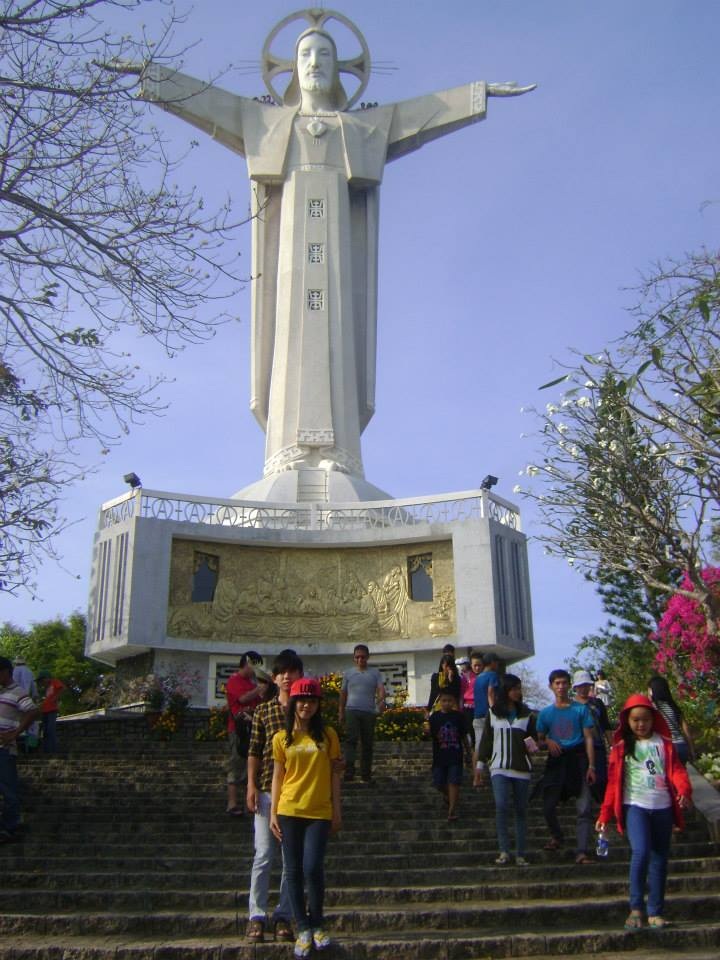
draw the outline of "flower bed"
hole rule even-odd
[[[227,739],[228,733],[227,727],[228,715],[228,710],[226,706],[221,707],[214,707],[210,709],[206,727],[197,729],[194,738],[197,741],[210,741],[223,740]]]
[[[401,742],[414,743],[427,739],[423,732],[424,711],[418,707],[406,705],[406,694],[396,694],[392,706],[383,713],[378,716],[375,731],[376,740],[383,742]],[[344,725],[338,722],[338,710],[342,679],[342,675],[330,673],[320,678],[321,687],[323,691],[322,714],[326,723],[336,729],[340,738],[344,740]],[[206,726],[197,730],[194,739],[201,742],[227,739],[227,707],[217,707],[210,710]]]
[[[716,789],[720,789],[720,754],[706,753],[697,760],[695,764],[696,769],[705,776]]]

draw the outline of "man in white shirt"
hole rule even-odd
[[[40,711],[26,691],[13,680],[13,663],[8,659],[0,656],[0,792],[4,801],[0,819],[0,845],[19,839],[20,807],[16,759],[17,753],[17,739],[40,715]]]

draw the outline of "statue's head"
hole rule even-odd
[[[347,96],[339,78],[336,44],[330,34],[314,26],[300,34],[296,44],[295,66],[283,99],[284,104],[292,106],[301,103],[303,92],[326,94],[330,105],[336,109],[343,109],[347,102]]]

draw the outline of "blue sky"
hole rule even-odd
[[[510,500],[520,470],[533,459],[532,420],[520,410],[552,399],[536,387],[552,378],[571,347],[596,351],[631,326],[632,285],[658,260],[717,243],[720,209],[718,178],[720,85],[717,63],[720,5],[708,0],[618,0],[584,4],[575,0],[445,0],[350,0],[336,7],[363,31],[375,61],[389,61],[397,70],[373,77],[363,98],[388,103],[475,80],[537,82],[538,90],[521,98],[490,100],[487,121],[442,139],[387,167],[381,198],[377,413],[362,438],[366,476],[399,498],[474,488],[489,471],[501,479],[496,491]],[[249,410],[249,285],[232,306],[239,320],[222,328],[213,341],[166,361],[156,347],[135,341],[130,348],[145,369],[175,378],[165,392],[167,415],[135,429],[103,458],[88,447],[88,462],[103,462],[66,496],[63,513],[74,522],[58,542],[63,565],[43,564],[36,597],[3,598],[0,619],[23,625],[85,607],[96,511],[101,502],[123,492],[122,474],[134,469],[149,488],[221,496],[229,495],[261,476],[264,439]],[[268,0],[262,5],[230,0],[202,0],[177,32],[178,46],[187,46],[183,70],[204,79],[229,66],[221,85],[249,97],[265,92],[259,71],[247,73],[246,61],[258,61],[263,41],[277,21],[295,9],[293,4]],[[591,585],[535,544],[530,551],[536,655],[529,665],[542,675],[569,656],[580,636],[604,622]],[[187,184],[197,183],[211,204],[230,192],[241,212],[248,204],[245,162],[177,120],[154,110],[152,118],[181,150],[194,138],[202,141],[181,174]],[[536,533],[532,510],[521,502],[525,532]],[[249,227],[242,244],[249,274]]]

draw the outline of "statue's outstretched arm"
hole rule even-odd
[[[494,84],[479,81],[462,86],[397,103],[393,107],[393,118],[390,131],[387,155],[388,161],[420,148],[424,144],[468,125],[485,119],[487,110],[487,96],[516,96],[534,89],[534,85],[519,87],[514,82]]]
[[[105,65],[106,69],[125,74],[138,76],[140,80],[139,97],[155,104],[209,134],[240,154],[244,155],[244,145],[242,131],[242,108],[243,98],[208,82],[204,82],[167,67],[151,63],[137,63],[115,60]]]
[[[537,84],[532,84],[524,86],[519,86],[517,82],[513,81],[508,81],[501,83],[486,83],[487,96],[518,96],[536,89]]]

